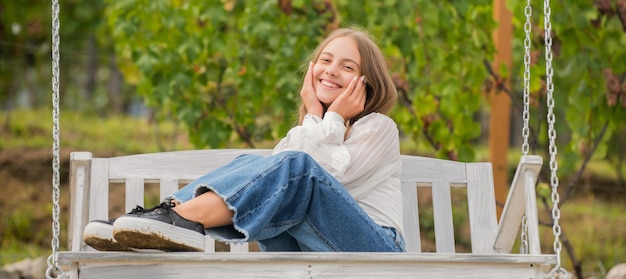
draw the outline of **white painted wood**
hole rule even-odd
[[[143,177],[146,183],[157,182],[162,177],[177,177],[181,183],[187,183],[206,173],[211,171],[231,161],[236,157],[243,154],[255,154],[265,156],[271,155],[271,150],[267,149],[220,149],[218,150],[195,150],[142,154],[125,156],[110,158],[110,162],[109,179],[113,182],[120,182],[129,177]]]
[[[466,163],[407,155],[402,155],[402,178],[404,229],[408,253],[251,253],[248,245],[231,245],[230,252],[215,252],[215,241],[207,236],[206,253],[138,253],[96,252],[82,244],[82,230],[87,220],[108,218],[109,183],[123,183],[126,188],[126,210],[143,204],[145,183],[159,183],[162,200],[182,185],[229,162],[240,154],[270,155],[272,150],[225,149],[168,152],[107,158],[92,158],[89,152],[72,153],[70,188],[72,198],[70,236],[71,252],[61,252],[58,257],[71,271],[72,278],[134,278],[139,276],[149,278],[205,278],[209,273],[220,277],[253,278],[400,278],[406,277],[435,278],[540,278],[545,265],[555,264],[555,255],[541,255],[533,247],[535,255],[499,254],[508,243],[498,245],[498,241],[517,234],[520,216],[517,225],[507,222],[497,227],[491,163]],[[467,187],[467,193],[472,245],[472,254],[455,253],[455,240],[452,216],[451,187]],[[541,158],[530,156],[521,158],[519,169],[529,169],[528,175],[516,175],[514,186],[519,184],[508,197],[504,212],[516,218],[528,210],[536,210],[529,201],[522,199],[527,195],[534,199],[534,195],[523,186],[535,180],[541,165]],[[417,187],[432,187],[437,253],[422,253],[417,198]],[[537,230],[537,220],[530,218],[529,228]]]
[[[466,166],[468,181],[467,191],[471,244],[473,253],[482,254],[490,254],[495,252],[493,248],[493,239],[496,233],[497,227],[497,222],[495,196],[491,163],[471,163]]]
[[[455,251],[454,230],[453,223],[451,199],[450,184],[442,181],[435,181],[432,185],[432,191],[433,213],[435,229],[435,236],[436,248],[438,253],[454,253]]]
[[[79,264],[76,262],[74,262],[71,266],[69,274],[70,279],[71,278],[79,278]]]
[[[205,238],[205,251],[206,253],[210,253],[215,252],[215,242],[216,240],[211,237],[212,236],[206,235]]]
[[[108,173],[109,161],[108,159],[100,158],[93,158],[90,162],[91,177],[89,186],[88,184],[90,198],[89,199],[89,220],[99,219],[101,220],[105,220],[109,219],[108,215],[109,187]]]
[[[538,226],[538,217],[536,199],[535,183],[537,179],[533,170],[525,169],[524,173],[525,179],[525,208],[527,228],[528,248],[528,254],[541,254],[539,234],[537,224]]]
[[[87,152],[74,152],[70,154],[70,185],[74,185],[70,189],[70,213],[68,225],[68,249],[72,251],[80,251],[83,244],[82,239],[82,229],[88,221],[88,215],[83,213],[88,210],[89,193],[88,182],[90,178],[90,171],[91,153]]]
[[[424,253],[148,253],[144,254],[136,253],[111,252],[107,253],[80,252],[76,253],[61,253],[59,259],[61,264],[67,264],[76,261],[81,261],[81,278],[206,278],[211,276],[226,278],[525,278],[542,278],[543,267],[535,263],[555,264],[555,257],[551,255],[488,255]]]
[[[241,253],[245,253],[249,252],[249,246],[247,243],[239,244],[234,243],[230,243],[229,245],[230,249],[230,252],[234,252],[237,253],[237,252]]]
[[[402,155],[402,182],[409,182],[426,183],[417,186],[426,186],[430,187],[433,181],[448,181],[452,183],[466,183],[465,163],[439,159],[406,155]]]
[[[130,211],[137,206],[144,206],[144,182],[143,178],[139,177],[131,177],[126,179],[125,184],[125,192],[126,196],[125,203],[125,213]]]
[[[421,243],[418,208],[417,191],[415,183],[402,182],[403,208],[404,238],[407,252],[421,252]]]
[[[521,157],[504,207],[498,228],[498,232],[494,244],[494,249],[501,253],[510,253],[515,241],[518,236],[522,218],[526,212],[525,181],[526,176],[523,174],[528,170],[535,174],[533,176],[534,181],[528,182],[534,185],[541,169],[543,161],[541,157],[536,155],[526,155]],[[530,214],[536,216],[536,206],[528,209],[535,212]],[[533,224],[531,229],[537,230],[538,226]],[[534,195],[529,198],[536,199]]]
[[[174,177],[165,177],[160,179],[160,200],[162,201],[169,197],[171,193],[172,193],[179,189],[178,179]]]
[[[92,261],[140,261],[138,260],[165,262],[205,262],[230,260],[250,263],[257,262],[265,263],[273,261],[294,262],[302,261],[319,262],[329,261],[334,262],[349,262],[368,263],[381,262],[385,264],[391,262],[410,263],[419,261],[433,263],[459,263],[464,262],[476,264],[521,264],[526,265],[538,262],[550,264],[556,263],[556,258],[550,254],[533,255],[519,254],[497,254],[491,255],[464,253],[391,253],[377,252],[373,253],[353,252],[270,252],[231,253],[221,252],[212,253],[194,252],[171,252],[167,253],[149,252],[142,253],[134,252],[64,252],[58,257],[61,264],[69,264],[75,260]]]

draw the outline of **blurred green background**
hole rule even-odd
[[[295,123],[299,86],[308,55],[330,29],[357,25],[373,33],[385,55],[401,98],[392,114],[402,133],[402,153],[470,161],[489,161],[488,144],[489,128],[490,94],[508,94],[511,98],[509,172],[513,172],[521,152],[524,15],[525,1],[505,1],[513,14],[513,67],[493,65],[495,50],[492,34],[497,26],[493,16],[493,1],[362,1],[334,0],[223,1],[74,0],[61,2],[61,106],[62,206],[67,211],[67,175],[69,151],[86,150],[104,156],[198,148],[252,147],[269,149]],[[555,108],[563,231],[567,238],[563,259],[567,269],[584,278],[603,277],[612,266],[626,259],[626,154],[626,0],[586,1],[555,2],[551,9],[552,23]],[[0,3],[0,180],[9,195],[0,196],[0,265],[50,253],[51,191],[51,28],[50,2],[38,0],[17,0]],[[542,155],[547,169],[546,78],[542,6],[537,4],[532,15],[530,104],[531,116],[531,153]],[[544,210],[552,205],[544,183],[549,181],[549,170],[544,169],[538,189],[543,253],[552,253],[552,220]]]

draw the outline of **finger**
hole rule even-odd
[[[359,79],[358,85],[359,89],[363,89],[363,93],[366,86],[365,76],[363,74]]]
[[[362,75],[357,81],[355,86],[353,90],[353,94],[357,93],[356,94],[356,97],[360,97],[365,94],[364,93],[365,84],[363,80],[364,77]]]
[[[354,89],[359,91],[357,91],[359,95],[358,94],[359,102],[360,104],[364,104],[364,103],[366,99],[366,87],[365,76],[361,76],[358,83],[357,88]]]
[[[363,91],[364,93],[365,91],[365,89],[367,85],[367,83],[365,79],[365,76],[363,75],[359,78],[358,83],[358,89]]]
[[[313,63],[311,60],[309,63],[309,66],[305,75],[304,84],[306,86],[311,86],[312,84],[312,79],[313,81],[312,74],[312,67]]]
[[[346,89],[346,93],[349,97],[350,96],[354,93],[355,89],[358,84],[358,77],[355,75],[353,79],[350,82],[347,88]]]
[[[313,86],[314,78],[314,73],[313,68],[315,64],[315,63],[311,61],[309,65],[309,70],[308,68],[309,76],[310,85]]]

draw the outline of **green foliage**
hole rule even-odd
[[[624,236],[624,227],[626,227],[626,217],[623,213],[626,207],[622,200],[617,199],[612,201],[600,200],[589,196],[585,198],[579,198],[574,202],[565,204],[562,208],[562,227],[574,249],[574,253],[581,262],[584,278],[603,278],[608,270],[618,264],[626,261],[626,240]],[[542,226],[540,230],[542,250],[545,254],[551,252],[554,239],[552,235],[552,228]],[[566,270],[572,270],[572,264],[568,257],[563,254],[562,261]]]
[[[373,33],[387,58],[402,95],[402,107],[397,109],[394,116],[403,130],[415,140],[426,142],[442,156],[451,156],[466,160],[474,159],[474,151],[468,143],[480,134],[480,127],[473,118],[481,106],[481,86],[486,76],[482,61],[492,56],[491,31],[494,25],[491,14],[490,0],[471,3],[433,3],[429,1],[367,1],[363,3],[352,1],[322,1],[310,3],[303,1],[222,1],[170,2],[131,0],[108,2],[107,14],[109,26],[112,30],[120,67],[129,81],[136,82],[138,90],[151,106],[159,108],[163,115],[173,114],[189,126],[191,141],[197,146],[223,147],[236,136],[252,147],[257,141],[282,137],[294,122],[301,80],[300,66],[307,63],[306,58],[327,31],[340,26],[358,25]]]
[[[559,143],[563,145],[559,150],[567,159],[561,161],[560,166],[564,173],[570,173],[577,167],[584,156],[591,155],[595,158],[607,158],[617,164],[623,163],[626,150],[623,146],[623,142],[614,141],[618,134],[623,134],[626,127],[623,123],[626,118],[626,63],[626,50],[623,46],[626,42],[626,19],[621,20],[617,15],[616,1],[577,1],[568,1],[566,5],[552,5],[551,11],[552,21],[552,43],[554,75],[556,116],[556,127]],[[544,24],[542,7],[534,7],[532,32],[532,56],[531,79],[535,81],[531,87],[531,97],[534,105],[530,117],[545,121],[545,99],[546,89],[540,82],[545,80],[546,72],[545,65]],[[514,52],[515,63],[520,66],[515,68],[523,70],[523,30],[525,1],[509,1],[509,8],[515,12],[516,42]],[[546,126],[535,126],[535,132],[543,146],[547,146]],[[521,80],[517,78],[517,88],[521,88]],[[610,88],[610,79],[618,88]],[[513,98],[521,101],[521,95],[517,95]],[[524,76],[520,72],[513,76],[520,77]],[[601,3],[608,3],[608,7],[603,7]],[[617,94],[611,99],[615,89]],[[597,149],[592,149],[597,141]]]
[[[6,218],[3,218],[4,223],[2,227],[4,227],[3,237],[3,241],[21,241],[25,242],[32,241],[34,233],[31,222],[33,218],[33,214],[30,208],[24,207],[14,211]]]
[[[318,16],[315,9],[303,11],[304,15],[289,14],[283,11],[273,2],[226,1],[196,1],[192,2],[174,1],[111,1],[107,13],[120,61],[120,67],[131,82],[136,82],[139,93],[145,95],[148,105],[160,108],[162,115],[173,114],[190,127],[190,139],[197,146],[223,147],[231,140],[233,132],[251,147],[257,142],[283,135],[295,120],[291,115],[295,110],[300,77],[296,71],[321,34],[323,23],[327,21],[326,16]],[[159,15],[160,20],[155,20],[154,14]]]
[[[17,0],[0,3],[0,9],[2,13],[0,20],[0,59],[3,63],[0,63],[0,105],[13,97],[16,87],[21,86],[27,87],[30,92],[41,88],[41,84],[44,79],[49,83],[49,76],[45,75],[43,71],[34,71],[27,76],[24,72],[20,71],[26,67],[39,67],[50,57],[50,46],[42,43],[50,41],[46,31],[50,17],[49,12],[45,10],[25,9],[26,6],[42,4],[47,1],[35,0]],[[29,97],[33,97],[39,92],[31,92]],[[16,81],[15,76],[21,77]]]
[[[419,146],[435,151],[436,156],[469,161],[474,160],[476,152],[472,141],[482,133],[476,115],[485,105],[483,83],[490,78],[484,64],[492,59],[494,51],[490,34],[495,26],[492,15],[492,1],[454,2],[409,1],[359,2],[343,0],[332,2],[279,1],[275,2],[235,1],[156,1],[129,0],[107,2],[108,27],[112,30],[119,66],[128,81],[135,84],[149,105],[159,109],[161,118],[171,114],[189,127],[190,139],[196,147],[223,147],[235,139],[254,147],[260,142],[280,138],[293,125],[301,76],[299,69],[312,49],[328,30],[341,26],[359,25],[373,33],[386,56],[400,94],[400,103],[393,115],[401,130]],[[596,158],[607,157],[617,165],[623,164],[625,150],[619,142],[611,139],[622,130],[626,113],[623,105],[607,103],[608,93],[602,82],[613,76],[623,85],[626,53],[622,46],[626,40],[619,17],[602,13],[589,2],[580,0],[568,3],[567,8],[553,4],[552,15],[557,132],[566,158],[561,170],[572,172],[584,156],[593,151]],[[533,63],[531,72],[532,124],[539,149],[544,150],[547,143],[545,128],[546,107],[537,105],[545,102],[545,70],[543,56],[541,7],[536,7],[533,16]],[[507,4],[513,12],[516,29],[513,71],[496,66],[498,76],[514,79],[512,100],[520,106],[524,1],[511,1]],[[599,146],[592,150],[596,140]]]
[[[51,1],[35,0],[16,0],[14,1],[3,1],[0,7],[2,14],[0,18],[0,87],[0,109],[11,109],[15,107],[24,106],[36,108],[49,105],[51,45]],[[92,100],[84,97],[85,93],[84,78],[86,68],[83,59],[88,56],[81,53],[89,37],[100,23],[104,2],[100,0],[88,1],[60,1],[60,8],[59,15],[60,19],[61,53],[60,69],[61,73],[61,91],[68,89],[61,99],[68,103],[72,100],[83,108],[91,105]]]

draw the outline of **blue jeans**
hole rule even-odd
[[[395,229],[378,225],[369,217],[336,179],[322,168],[306,153],[289,151],[266,157],[255,155],[242,155],[226,165],[197,179],[174,193],[171,197],[182,203],[208,191],[212,191],[222,197],[230,209],[234,211],[233,225],[206,229],[206,233],[218,240],[226,242],[243,242],[258,241],[261,251],[333,251],[342,252],[357,251],[404,252],[405,246],[403,237]]]

